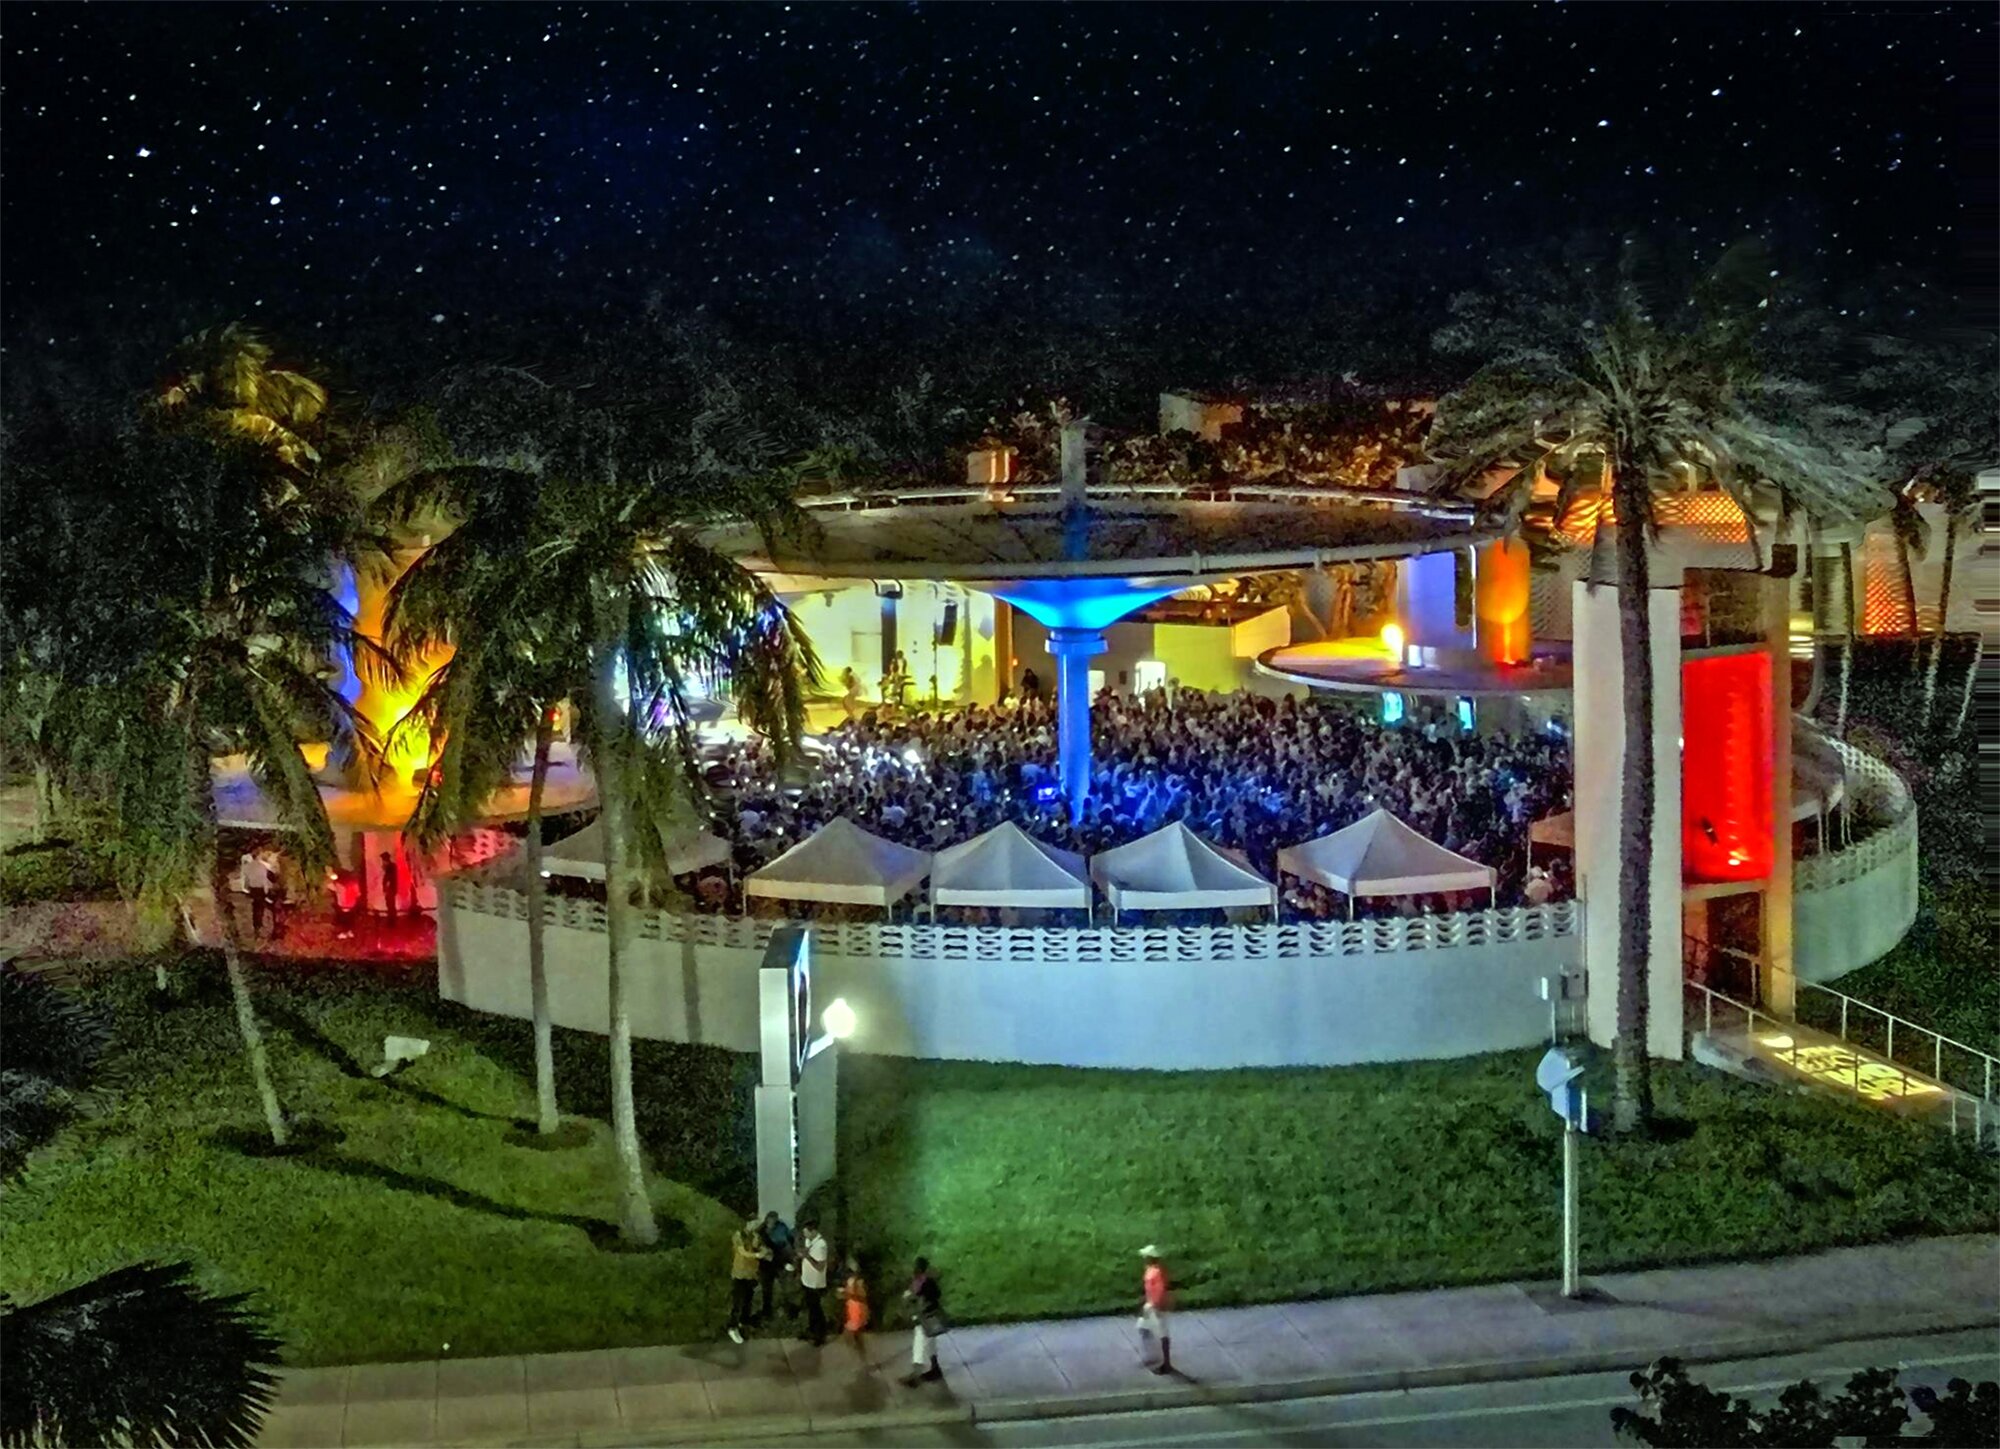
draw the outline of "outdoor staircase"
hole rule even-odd
[[[1930,1045],[1935,1068],[1929,1073],[1896,1056],[1893,1032],[1888,1039],[1888,1052],[1878,1051],[1844,1033],[1851,998],[1828,992],[1842,1002],[1843,1035],[1785,1019],[1690,982],[1690,1053],[1697,1062],[1764,1085],[1843,1096],[1908,1119],[1938,1125],[1989,1149],[2000,1150],[2000,1101],[1994,1098],[1993,1058],[1906,1022],[1905,1043],[1913,1031],[1922,1032]],[[1945,1050],[1953,1051],[1952,1071],[1945,1071]]]

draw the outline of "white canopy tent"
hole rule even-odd
[[[1090,874],[1112,905],[1114,922],[1121,911],[1247,907],[1268,907],[1276,917],[1277,887],[1257,873],[1233,861],[1178,821],[1128,844],[1096,855],[1090,859]]]
[[[745,879],[746,892],[752,896],[832,903],[889,906],[909,893],[931,872],[931,853],[903,846],[869,833],[844,816],[840,816]]]
[[[1413,895],[1486,889],[1491,899],[1497,885],[1497,872],[1428,839],[1380,807],[1358,822],[1318,839],[1279,850],[1278,870],[1339,890],[1348,897],[1350,917],[1355,898],[1362,896]]]
[[[542,874],[600,881],[605,880],[605,828],[601,817],[579,831],[544,848]],[[706,831],[661,829],[660,836],[672,874],[691,874],[717,866],[729,867],[733,856],[730,843]]]
[[[971,839],[936,853],[933,860],[931,895],[933,914],[937,905],[1046,908],[1089,910],[1091,902],[1090,880],[1081,855],[1058,849],[1033,838],[1013,822],[1006,822]]]

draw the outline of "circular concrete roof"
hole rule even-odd
[[[1453,651],[1443,663],[1423,665],[1398,662],[1374,638],[1355,638],[1298,643],[1267,651],[1256,660],[1262,672],[1309,688],[1367,694],[1399,693],[1428,696],[1460,696],[1479,697],[1568,693],[1572,686],[1572,669],[1566,645],[1544,644],[1525,665],[1502,665],[1478,657],[1469,651]]]
[[[724,529],[707,535],[707,540],[760,571],[842,578],[934,579],[965,582],[1094,576],[1195,578],[1411,555],[1470,546],[1496,535],[1475,526],[1463,512],[1321,501],[1302,495],[1296,501],[1094,500],[1082,519],[1072,521],[1053,508],[988,503],[911,504],[810,510],[814,536],[780,540],[773,548],[752,528]]]

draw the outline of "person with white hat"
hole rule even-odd
[[[1159,1248],[1150,1243],[1139,1251],[1145,1265],[1142,1277],[1142,1302],[1138,1324],[1141,1334],[1156,1339],[1159,1345],[1159,1360],[1151,1369],[1158,1376],[1172,1373],[1170,1342],[1171,1287]]]

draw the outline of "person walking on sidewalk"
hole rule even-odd
[[[815,1219],[807,1219],[801,1223],[798,1245],[800,1289],[807,1316],[804,1337],[816,1346],[823,1345],[827,1336],[827,1324],[824,1309],[831,1255],[830,1248]]]
[[[864,1336],[870,1317],[867,1285],[857,1256],[849,1254],[845,1260],[842,1296],[844,1311],[844,1333],[855,1349],[863,1368],[867,1367],[867,1350]]]
[[[760,1220],[752,1218],[732,1237],[731,1304],[727,1335],[736,1345],[744,1342],[743,1328],[751,1321],[754,1298],[762,1263],[769,1253],[759,1236]]]
[[[937,1357],[936,1342],[948,1325],[943,1312],[941,1287],[926,1258],[919,1257],[915,1260],[913,1277],[903,1296],[913,1303],[912,1373],[902,1381],[907,1386],[913,1387],[920,1382],[941,1380],[943,1376]]]
[[[760,1239],[769,1254],[760,1261],[761,1319],[767,1320],[772,1317],[776,1282],[781,1273],[789,1273],[793,1270],[792,1255],[793,1234],[790,1227],[783,1222],[775,1209],[765,1214],[759,1229]]]
[[[1158,1247],[1150,1243],[1139,1251],[1145,1264],[1142,1277],[1142,1302],[1139,1320],[1140,1333],[1158,1340],[1159,1352],[1158,1362],[1150,1367],[1153,1373],[1164,1376],[1172,1373],[1170,1342],[1171,1287]]]

